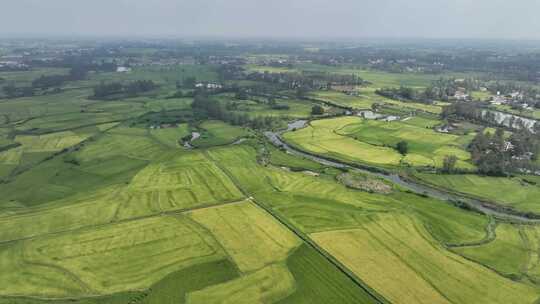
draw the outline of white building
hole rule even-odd
[[[131,70],[131,68],[122,66],[118,66],[120,67],[117,67],[116,72],[120,73],[124,73],[132,71]]]
[[[194,85],[196,86],[194,87],[199,88],[205,88],[213,90],[217,89],[221,89],[223,86],[221,84],[211,83],[198,83]]]

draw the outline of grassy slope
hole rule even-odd
[[[182,124],[175,128],[155,129],[150,131],[151,136],[157,139],[161,143],[173,148],[178,148],[180,140],[184,137],[190,134],[189,129],[187,124]]]
[[[445,188],[479,197],[494,202],[512,207],[520,211],[540,213],[540,205],[537,199],[540,194],[540,186],[536,185],[532,185],[522,182],[520,178],[489,177],[473,175],[445,175],[423,174],[416,174],[419,178],[435,185]]]
[[[248,135],[249,133],[244,129],[240,127],[233,126],[220,121],[206,121],[199,126],[203,130],[200,138],[192,142],[193,145],[200,148],[204,148],[214,146],[229,144],[233,142],[237,139]]]

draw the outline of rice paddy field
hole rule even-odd
[[[280,304],[501,303],[537,303],[540,299],[539,226],[513,223],[458,207],[454,204],[405,190],[389,181],[351,170],[333,168],[271,145],[259,131],[211,119],[197,120],[191,108],[192,98],[168,98],[177,90],[176,83],[194,75],[198,81],[219,81],[214,65],[140,66],[127,73],[91,73],[87,80],[67,83],[58,93],[0,101],[0,304],[66,304],[273,303]],[[315,97],[363,110],[378,101],[403,113],[418,111],[416,115],[389,122],[346,116],[311,121],[306,128],[284,133],[283,138],[293,146],[321,156],[387,169],[440,167],[445,155],[457,155],[459,169],[474,169],[465,147],[475,135],[440,134],[433,130],[442,123],[434,114],[440,113],[440,104],[430,106],[382,99],[373,93],[376,87],[403,85],[423,87],[429,84],[433,75],[404,75],[348,68],[324,67],[328,72],[357,74],[374,83],[355,98],[334,92],[315,92]],[[508,179],[463,175],[442,175],[418,173],[416,177],[440,187],[484,198],[521,211],[537,212],[538,180],[524,175]],[[270,116],[295,119],[310,117],[313,104],[308,100],[276,99],[277,104],[288,104],[290,109],[275,109],[255,97],[240,102],[235,112],[253,117]],[[143,96],[107,101],[90,99],[91,86],[102,81],[123,81],[153,79],[161,88]],[[28,84],[34,75],[3,72],[0,76]],[[395,150],[396,143],[406,140],[410,151],[404,156]],[[141,56],[150,56],[153,50],[142,47],[131,51]],[[355,177],[370,187],[357,187],[343,177]],[[216,100],[229,101],[231,93],[215,95]],[[298,69],[322,69],[317,65],[305,65]],[[183,145],[192,134],[199,133],[188,145]],[[277,72],[287,72],[291,69],[273,68]],[[267,67],[248,66],[253,70]],[[61,71],[38,71],[47,74]]]
[[[447,249],[444,244],[459,243],[475,243],[486,239],[487,218],[438,202],[396,190],[388,195],[355,191],[339,185],[323,175],[315,176],[274,167],[262,167],[253,162],[248,166],[248,158],[255,158],[255,151],[248,147],[236,147],[233,152],[228,149],[210,150],[211,158],[226,165],[224,170],[228,172],[250,192],[255,191],[253,195],[256,200],[268,207],[280,217],[298,229],[325,251],[347,267],[364,283],[391,303],[444,303],[465,303],[487,301],[485,303],[530,302],[538,297],[538,290],[526,283],[516,282]],[[266,179],[272,186],[261,187]],[[465,287],[457,291],[462,283]]]
[[[433,167],[441,167],[444,158],[448,155],[455,155],[458,159],[458,167],[465,169],[472,169],[473,165],[469,162],[470,154],[465,150],[466,146],[472,139],[474,135],[461,136],[439,133],[427,127],[431,122],[422,118],[418,119],[388,122],[384,121],[363,119],[356,117],[342,117],[342,118],[318,120],[310,122],[309,126],[303,129],[284,134],[284,140],[306,151],[348,161],[385,166],[393,166],[406,165],[420,167],[424,166]],[[399,141],[407,141],[409,149],[404,157],[394,148]]]
[[[538,291],[524,283],[515,282],[500,276],[492,271],[449,252],[435,243],[422,226],[405,216],[380,216],[365,223],[357,229],[318,233],[312,236],[324,248],[341,260],[357,275],[365,279],[366,283],[395,303],[523,303],[534,301],[538,296]]]

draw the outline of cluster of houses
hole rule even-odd
[[[524,110],[531,110],[534,108],[525,101],[525,97],[523,93],[518,91],[516,91],[506,95],[500,94],[502,93],[498,91],[496,95],[491,97],[488,101],[493,105],[517,105],[521,106]],[[459,87],[455,93],[453,97],[456,101],[464,101],[471,100],[471,96],[467,92],[466,88]],[[479,91],[486,92],[488,89],[482,86]]]
[[[195,83],[195,88],[204,88],[210,90],[215,90],[222,89],[223,87],[223,85],[217,83],[205,82]]]
[[[507,95],[501,95],[500,92],[497,92],[497,95],[493,97],[490,101],[493,105],[517,104],[526,110],[533,110],[533,108],[529,103],[525,102],[524,96],[523,93],[519,92],[513,92]]]
[[[4,56],[0,57],[0,70],[24,70],[29,68],[29,66],[22,61],[23,57],[22,55],[15,55],[11,56]]]

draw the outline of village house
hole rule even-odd
[[[508,103],[507,102],[507,100],[504,96],[498,95],[494,97],[493,97],[491,101],[490,102],[494,105],[500,105]]]
[[[389,115],[385,117],[382,120],[386,122],[390,122],[400,120],[400,117],[398,116]]]
[[[470,97],[469,96],[466,92],[466,89],[464,88],[458,88],[458,89],[455,93],[454,98],[457,100],[466,100]]]
[[[375,113],[372,111],[359,111],[357,115],[365,119],[378,119],[382,117],[383,115]]]

